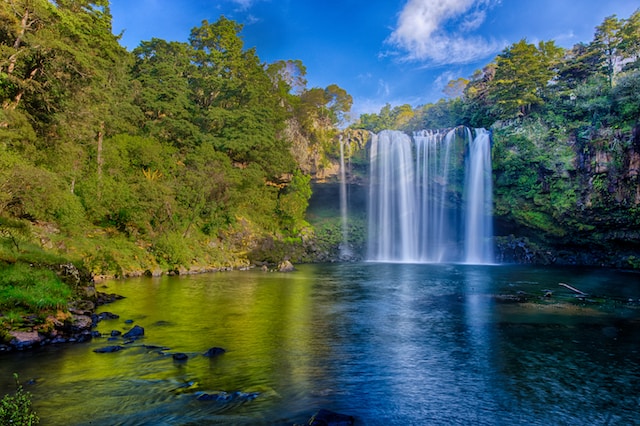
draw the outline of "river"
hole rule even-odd
[[[121,318],[101,321],[96,329],[104,335],[89,342],[46,347],[33,352],[0,354],[0,394],[12,390],[12,374],[17,372],[31,394],[42,425],[290,425],[304,422],[321,407],[353,416],[360,425],[586,425],[637,424],[640,414],[640,274],[613,270],[559,267],[346,263],[326,265],[300,265],[294,273],[268,273],[256,270],[185,276],[132,279],[108,282],[98,290],[122,295],[127,298],[100,308]],[[145,328],[144,338],[125,345],[121,337],[108,341],[111,330],[125,331],[136,324]],[[591,301],[573,302],[574,293],[558,283],[566,283],[592,295]],[[532,295],[539,303],[510,303],[497,295]],[[125,348],[117,353],[97,353],[93,350],[118,343]],[[211,359],[202,355],[210,347],[223,347],[227,352]],[[173,353],[187,353],[187,361],[174,361]]]

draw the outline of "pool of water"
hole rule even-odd
[[[598,269],[507,266],[429,265],[361,263],[357,264],[302,265],[292,274],[251,271],[113,281],[98,290],[119,293],[127,298],[101,308],[119,315],[118,319],[101,321],[97,329],[105,336],[86,343],[46,347],[38,351],[0,355],[0,394],[12,391],[12,374],[17,372],[31,394],[42,425],[290,425],[304,422],[321,407],[354,416],[361,425],[494,425],[499,424],[558,425],[637,424],[640,414],[640,274]],[[145,337],[132,343],[107,339],[112,330],[125,331],[137,324],[145,328]],[[593,302],[574,302],[573,292],[559,285],[562,281],[592,295]],[[495,295],[524,295],[542,299],[540,303],[512,303]],[[125,348],[117,353],[97,353],[93,350],[117,343]],[[211,359],[202,355],[211,347],[223,347],[227,353]],[[187,353],[188,361],[174,361],[173,353]]]

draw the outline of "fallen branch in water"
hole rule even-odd
[[[588,296],[588,294],[576,288],[565,283],[559,283],[559,285],[569,289],[581,295],[582,296]]]

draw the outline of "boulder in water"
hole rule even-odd
[[[176,361],[185,361],[188,359],[188,355],[184,353],[174,353],[172,356],[173,360]]]
[[[204,353],[204,356],[214,358],[212,357],[216,357],[225,353],[226,351],[225,349],[218,347],[212,347]]]
[[[140,326],[136,325],[122,336],[126,339],[135,338],[133,339],[138,338],[144,336],[144,328]]]
[[[39,345],[42,340],[42,337],[36,331],[28,332],[11,331],[9,333],[12,337],[10,344],[14,347],[19,350],[30,348],[35,345]]]
[[[295,270],[295,269],[292,263],[288,260],[283,260],[285,261],[280,262],[278,266],[278,271],[281,272],[291,272]]]

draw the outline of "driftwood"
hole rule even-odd
[[[576,288],[565,283],[559,283],[559,285],[569,289],[582,296],[588,296],[588,294]]]

